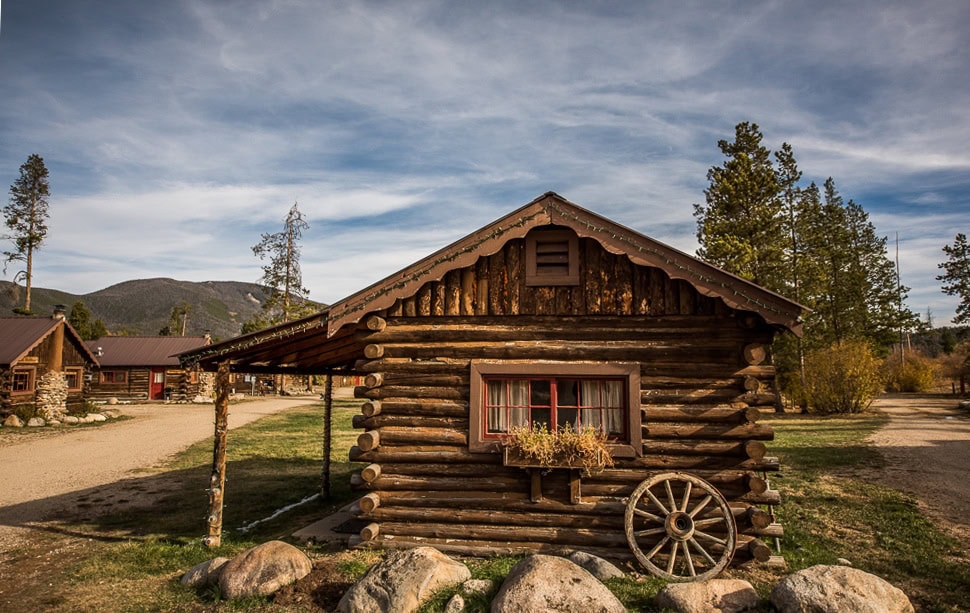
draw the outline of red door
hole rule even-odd
[[[165,372],[164,368],[152,368],[150,372],[150,398],[154,400],[160,400],[164,399]]]

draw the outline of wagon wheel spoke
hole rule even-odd
[[[665,480],[664,485],[668,498],[670,506],[671,511],[677,510],[677,505],[675,499],[672,489],[670,480]]]
[[[640,509],[634,509],[633,513],[640,517],[642,517],[661,524],[665,521],[663,518]]]
[[[650,560],[657,554],[666,543],[670,541],[669,537],[664,537],[658,544],[654,546],[654,548],[650,550],[650,552],[646,554],[646,559]]]
[[[690,496],[692,489],[692,482],[686,482],[684,494],[682,499],[682,503],[680,509],[682,512],[686,512],[689,501]]]
[[[648,489],[645,493],[654,505],[661,509],[664,515],[669,515],[670,511],[668,511],[661,501]]]
[[[713,498],[711,495],[707,495],[704,499],[702,499],[694,509],[690,512],[690,516],[694,517],[703,509],[710,503]]]
[[[676,561],[677,554],[680,543],[679,541],[674,540],[671,549],[671,553],[668,560],[667,569],[667,574],[673,574],[674,569]]]
[[[736,530],[733,513],[722,495],[709,483],[695,476],[684,473],[669,472],[655,475],[639,484],[627,501],[624,524],[628,544],[635,557],[650,573],[672,581],[689,581],[713,578],[726,568],[733,556],[736,542]]]
[[[698,540],[691,538],[689,544],[694,546],[694,547],[707,561],[707,562],[713,566],[717,563],[711,556],[697,541]]]

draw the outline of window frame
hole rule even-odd
[[[525,241],[525,284],[529,287],[554,286],[580,286],[578,235],[570,229],[536,229],[527,234]],[[539,241],[550,242],[565,242],[567,247],[567,272],[558,274],[540,273],[540,265],[538,253],[538,245]]]
[[[64,369],[65,378],[67,382],[68,390],[71,391],[82,391],[84,383],[83,379],[84,375],[84,369],[80,367],[69,367]],[[72,386],[70,383],[69,375],[75,376],[76,385]]]
[[[532,379],[555,378],[586,379],[626,379],[626,401],[624,422],[628,436],[627,440],[606,442],[611,454],[615,458],[633,458],[642,456],[642,431],[640,395],[640,363],[610,362],[579,363],[487,361],[473,360],[470,367],[469,436],[469,451],[474,452],[501,452],[502,435],[487,435],[486,427],[487,412],[485,408],[486,378],[497,377]]]
[[[36,389],[36,368],[32,367],[16,367],[12,369],[11,376],[11,386],[10,390],[11,395],[25,395],[34,393]],[[17,388],[16,380],[18,375],[26,375],[27,379],[27,389],[18,390]]]
[[[127,383],[127,371],[123,370],[105,370],[100,372],[100,384],[123,384]],[[110,381],[108,375],[111,374]]]

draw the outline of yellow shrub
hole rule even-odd
[[[881,388],[880,365],[869,344],[864,341],[843,341],[827,348],[809,353],[805,359],[805,393],[811,408],[819,413],[856,413],[866,410],[875,396]]]

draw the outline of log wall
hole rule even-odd
[[[81,411],[90,386],[85,376],[91,374],[91,366],[79,348],[72,342],[64,341],[61,351],[62,371],[71,368],[83,368],[82,390],[70,390],[66,401],[68,412]],[[28,414],[34,409],[35,394],[12,394],[12,379],[13,369],[3,369],[0,373],[0,416],[18,412]],[[33,368],[35,387],[37,381],[49,371],[49,365],[54,349],[54,343],[57,335],[51,334],[30,351],[26,357],[15,367],[20,368]]]
[[[524,241],[518,240],[467,269],[451,271],[443,280],[425,284],[415,296],[402,299],[379,317],[362,322],[356,335],[368,344],[358,370],[368,375],[354,394],[364,402],[353,426],[364,429],[349,459],[368,463],[353,482],[366,495],[360,502],[359,517],[369,522],[360,535],[364,545],[403,546],[429,544],[458,553],[513,553],[580,548],[616,559],[632,559],[623,533],[624,500],[643,479],[661,470],[685,470],[709,480],[729,499],[744,537],[735,557],[744,558],[750,543],[781,532],[765,509],[780,501],[765,476],[779,467],[776,458],[767,457],[764,441],[772,439],[772,429],[757,422],[762,411],[774,409],[773,370],[765,355],[774,332],[755,313],[737,312],[657,269],[635,266],[625,257],[608,254],[593,240],[581,240],[581,284],[576,287],[526,287],[522,270]],[[520,361],[618,361],[639,363],[643,457],[616,461],[616,467],[581,479],[582,503],[571,504],[567,471],[551,471],[543,477],[543,500],[531,502],[529,474],[520,468],[503,466],[501,454],[468,451],[470,364],[478,359]]]

